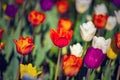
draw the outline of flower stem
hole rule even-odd
[[[120,63],[118,69],[117,73],[116,80],[119,80],[120,74]]]
[[[83,52],[82,57],[83,58],[85,54],[87,48],[88,42],[85,42],[84,44],[84,48]]]
[[[70,77],[68,76],[67,75],[66,80],[69,80]]]
[[[102,35],[101,34],[101,29],[98,29],[98,36]]]
[[[90,74],[90,69],[87,70],[86,79],[84,80],[90,80],[88,79]]]
[[[60,64],[60,60],[62,48],[59,48],[58,58],[57,63],[56,69],[55,76],[54,80],[57,80],[57,78],[59,70]]]
[[[20,70],[20,64],[22,64],[24,56],[22,54],[20,61],[20,63],[18,69],[16,80],[19,80]]]

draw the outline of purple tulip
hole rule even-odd
[[[41,0],[40,3],[39,3],[42,10],[47,11],[51,10],[54,4],[54,1],[52,0]]]
[[[85,54],[84,61],[85,65],[89,68],[94,69],[98,68],[102,63],[105,57],[105,54],[102,52],[103,51],[97,48],[89,47],[88,48],[86,52],[86,56]]]
[[[118,7],[119,5],[120,7],[120,0],[112,0],[113,4]]]
[[[5,14],[11,18],[14,18],[18,10],[18,7],[16,5],[10,4],[12,5],[7,5],[5,12]]]

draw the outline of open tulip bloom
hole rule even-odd
[[[96,29],[94,25],[90,20],[89,22],[85,23],[82,24],[84,25],[80,25],[80,32],[83,40],[87,42],[92,40],[92,39],[94,36],[96,32]]]

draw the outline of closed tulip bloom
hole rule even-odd
[[[114,11],[118,24],[120,24],[120,10],[118,11]]]
[[[21,4],[26,0],[14,0],[15,2],[16,3],[20,5]]]
[[[9,18],[14,18],[15,17],[18,10],[18,7],[17,6],[13,4],[10,4],[6,6],[5,13]]]
[[[39,3],[42,10],[47,11],[51,10],[54,4],[54,1],[52,0],[41,0]]]
[[[66,30],[70,30],[72,28],[73,22],[69,19],[65,18],[61,18],[58,22],[58,28],[62,28]]]
[[[38,25],[43,23],[46,17],[45,14],[42,13],[35,10],[32,10],[28,15],[28,21],[34,26],[38,26]]]
[[[84,57],[84,64],[85,64],[87,68],[94,69],[98,68],[102,63],[104,61],[105,55],[102,51],[101,49],[90,47],[89,46]]]
[[[58,29],[57,31],[52,29],[50,29],[50,37],[52,41],[54,44],[55,45],[58,47],[62,48],[63,47],[67,46],[70,42],[72,38],[73,32],[72,30],[67,31],[62,29],[63,28]]]
[[[92,43],[92,47],[97,48],[102,50],[104,54],[106,53],[111,43],[111,39],[104,40],[106,39],[103,37],[98,37],[94,36]]]
[[[115,36],[115,41],[116,45],[120,50],[120,33],[116,33]]]
[[[117,55],[111,47],[112,46],[110,46],[107,51],[107,56],[108,58],[113,60],[117,58]]]
[[[79,71],[82,65],[82,58],[81,57],[77,57],[73,55],[64,55],[62,58],[62,69],[65,75],[68,76],[73,76],[77,75],[77,74]]]
[[[68,1],[57,1],[56,6],[59,13],[62,14],[66,13],[68,10],[69,5]]]
[[[104,28],[106,24],[108,16],[109,15],[96,14],[94,14],[93,19],[94,25],[98,28]]]
[[[21,37],[20,36],[19,40],[14,39],[14,42],[16,45],[17,52],[23,55],[27,55],[28,54],[33,50],[34,46],[33,39],[30,37],[25,37],[27,38]]]
[[[113,30],[116,24],[117,24],[116,17],[112,16],[109,16],[107,20],[107,22],[105,28],[109,31]]]
[[[96,32],[96,29],[94,25],[90,20],[89,22],[85,23],[82,24],[84,25],[80,25],[80,31],[82,39],[87,42],[92,40],[92,39],[94,36]]]
[[[120,5],[120,0],[112,0],[112,3],[117,7],[119,7]]]
[[[96,5],[94,9],[95,10],[95,14],[98,14],[96,15],[100,14],[104,15],[107,14],[107,9],[104,3],[101,4],[97,5]]]
[[[87,11],[91,4],[92,0],[76,0],[76,4],[75,2],[77,12],[80,13],[85,13],[83,12]]]
[[[0,51],[4,48],[5,44],[2,42],[0,42]]]
[[[0,39],[1,39],[4,32],[4,29],[0,28]]]
[[[77,57],[81,57],[83,52],[83,47],[79,44],[81,43],[77,43],[72,46],[70,46],[70,48],[71,54],[76,56]]]

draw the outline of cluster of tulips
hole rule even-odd
[[[73,45],[72,40],[75,36],[74,28],[75,22],[73,22],[70,18],[66,17],[64,17],[68,12],[69,14],[69,1],[67,0],[56,0],[58,1],[50,0],[40,0],[39,2],[41,10],[43,10],[41,12],[34,9],[30,11],[29,12],[27,16],[28,23],[30,23],[33,27],[37,27],[45,22],[46,18],[47,18],[45,13],[43,12],[47,12],[50,11],[53,7],[55,5],[60,17],[58,21],[56,29],[50,29],[49,32],[50,37],[49,37],[53,43],[53,44],[59,48],[58,57],[55,74],[55,76],[54,80],[58,80],[56,79],[60,77],[58,74],[59,71],[62,75],[62,71],[66,77],[66,80],[69,80],[69,77],[76,76],[80,70],[83,65],[88,68],[88,73],[90,68],[91,69],[98,69],[104,61],[107,56],[110,60],[114,60],[119,56],[120,50],[120,28],[118,28],[117,32],[113,33],[114,37],[107,37],[108,33],[113,31],[116,26],[120,24],[120,10],[117,10],[113,11],[112,15],[108,13],[106,6],[104,3],[99,4],[94,7],[94,11],[93,16],[88,15],[86,18],[88,20],[84,23],[83,23],[75,27],[78,27],[81,38],[84,44],[81,44],[81,42],[77,42]],[[19,79],[19,74],[21,79],[26,79],[26,75],[30,80],[36,80],[38,76],[39,75],[43,73],[41,71],[37,71],[35,67],[30,63],[27,65],[22,64],[24,56],[28,55],[32,52],[35,47],[34,40],[34,33],[33,37],[27,36],[29,37],[25,37],[21,36],[19,40],[13,39],[14,44],[15,42],[17,52],[22,56],[20,62],[20,67],[18,70],[17,80]],[[13,1],[17,4],[12,4],[4,5],[3,8],[5,12],[5,18],[10,19],[14,19],[17,14],[20,5],[24,4],[28,1],[26,0],[15,0]],[[92,0],[72,0],[73,2],[75,1],[75,5],[77,13],[80,14],[84,14],[90,7],[92,3]],[[4,48],[5,44],[5,43],[2,42],[2,36],[4,33],[4,29],[0,28],[0,51]],[[62,55],[62,51],[64,47],[69,46],[70,43],[70,45],[69,49],[70,49],[69,53],[67,54]],[[120,1],[116,0],[112,0],[112,3],[116,6],[120,6]],[[106,30],[106,35],[102,35],[102,29]],[[88,80],[89,75],[87,72],[86,76],[86,80]]]

